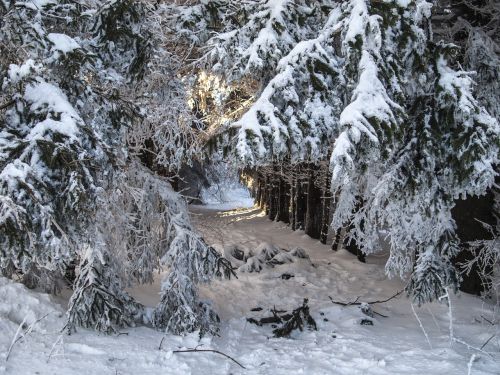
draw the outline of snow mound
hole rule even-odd
[[[263,269],[294,262],[298,259],[309,259],[309,257],[303,249],[297,247],[289,251],[278,247],[272,244],[265,242],[263,242],[256,247],[254,256],[252,251],[246,252],[243,261],[246,262],[237,269],[241,272],[245,272],[249,273],[262,271]],[[240,259],[238,263],[242,263]]]
[[[224,257],[229,260],[232,264],[234,264],[238,266],[242,265],[245,263],[249,256],[247,251],[236,244],[232,244],[230,245],[224,246],[223,251]]]
[[[7,349],[19,326],[22,324],[24,328],[33,326],[33,331],[41,333],[45,333],[55,329],[60,330],[60,318],[64,315],[64,311],[55,303],[50,299],[49,295],[35,292],[28,289],[23,285],[0,276],[0,353]]]

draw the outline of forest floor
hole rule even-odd
[[[221,318],[220,336],[199,339],[197,333],[182,337],[166,335],[145,327],[124,329],[122,335],[106,336],[82,329],[70,336],[61,333],[67,295],[55,298],[28,290],[0,277],[0,373],[15,374],[111,374],[176,374],[385,374],[500,374],[500,338],[498,326],[487,322],[494,319],[492,308],[476,297],[464,294],[452,295],[453,335],[459,342],[450,343],[449,310],[445,304],[436,303],[414,308],[403,294],[385,303],[373,305],[375,311],[388,317],[376,316],[370,319],[374,325],[359,325],[365,317],[356,305],[348,306],[334,305],[330,299],[344,302],[381,300],[391,296],[404,287],[399,280],[389,280],[384,273],[384,254],[368,257],[366,265],[359,262],[354,256],[343,250],[336,252],[299,232],[292,232],[285,224],[271,222],[257,209],[251,207],[229,210],[227,203],[222,211],[214,207],[195,206],[191,208],[194,222],[208,242],[219,250],[235,243],[250,251],[265,241],[286,250],[299,246],[306,251],[310,259],[297,259],[292,263],[274,266],[257,273],[237,272],[237,279],[215,281],[201,288],[202,297],[212,301]],[[304,298],[309,300],[310,311],[318,326],[318,331],[295,331],[290,338],[273,338],[272,327],[255,325],[246,321],[248,317],[262,318],[272,308],[289,311],[301,305]],[[159,301],[160,274],[156,283],[131,290],[133,296],[150,307]],[[6,359],[18,326],[27,316],[27,324],[40,319],[26,338],[15,343]],[[187,348],[214,349],[233,357],[246,369],[220,354],[209,352],[173,353]],[[484,346],[481,351],[466,347],[465,343],[477,348]],[[259,312],[251,312],[256,307],[264,308]],[[282,279],[283,273],[294,277]],[[429,338],[424,334],[416,315]]]

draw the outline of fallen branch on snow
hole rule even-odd
[[[172,352],[175,353],[183,353],[210,352],[216,353],[226,357],[227,358],[231,360],[240,366],[241,368],[246,369],[243,365],[236,360],[230,356],[224,353],[217,350],[209,349],[187,349],[185,350],[176,350]]]
[[[380,300],[368,302],[358,302],[359,298],[361,297],[357,297],[353,302],[345,302],[335,301],[330,295],[329,298],[333,304],[344,306],[362,305],[366,303],[366,304],[371,305],[384,303],[389,301],[395,298],[400,295],[403,291],[402,289],[392,296],[384,300]],[[387,318],[388,316],[379,313],[375,311],[373,311],[373,313],[379,315],[379,316]]]
[[[260,319],[248,318],[247,321],[262,327],[263,324],[276,324],[274,325],[282,324],[282,326],[274,329],[273,333],[275,337],[289,337],[292,331],[296,329],[302,331],[306,327],[312,330],[317,330],[317,326],[315,321],[309,313],[308,299],[304,299],[302,306],[295,309],[290,313],[286,313],[286,311],[271,309],[272,316],[268,317],[264,317]]]
[[[3,110],[15,104],[15,101],[13,100],[11,100],[3,104],[0,104],[0,110]]]
[[[7,362],[11,354],[13,348],[16,343],[24,338],[32,332],[36,324],[45,318],[50,314],[48,312],[47,314],[36,320],[26,328],[26,329],[22,334],[21,332],[23,329],[27,319],[27,315],[20,324],[9,347],[6,357],[5,361]]]
[[[356,302],[358,301],[360,297],[357,297],[355,301],[346,303],[344,302],[334,301],[331,296],[329,296],[330,300],[335,304],[338,304],[344,306],[357,305],[361,305],[363,302]],[[400,295],[403,291],[403,289],[392,296],[384,300],[381,300],[369,302],[364,302],[370,305],[384,303],[389,301]]]
[[[467,347],[468,350],[472,349],[480,352],[492,358],[492,355],[481,348],[476,347],[470,344],[465,341],[455,337],[452,337],[452,342],[455,342],[463,345]]]
[[[493,325],[493,326],[497,324],[492,321],[486,318],[482,315],[481,314],[481,318],[487,322],[491,325]]]
[[[480,350],[481,350],[497,335],[493,334],[480,348]]]

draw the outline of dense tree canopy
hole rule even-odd
[[[25,284],[56,292],[68,279],[73,291],[68,314],[68,331],[80,326],[111,333],[123,325],[146,324],[178,334],[195,331],[215,333],[219,319],[209,303],[199,300],[196,285],[232,272],[231,265],[193,230],[184,199],[173,190],[180,169],[211,154],[211,160],[224,160],[240,167],[270,218],[288,223],[325,243],[332,236],[335,250],[343,232],[345,248],[355,246],[359,260],[388,246],[387,273],[406,279],[408,292],[419,304],[434,300],[460,285],[459,267],[453,262],[461,247],[453,211],[458,199],[485,195],[497,186],[500,139],[499,110],[498,6],[493,2],[402,0],[238,0],[162,1],[100,0],[58,1],[54,0],[0,1],[0,274],[22,280]],[[131,284],[153,282],[153,273],[164,267],[170,269],[162,285],[161,301],[151,314],[124,291]],[[489,222],[490,238],[481,238],[470,245],[475,257],[463,267],[470,270],[474,263],[491,276],[491,268],[499,261],[498,226]],[[491,208],[498,216],[498,204]]]
[[[499,154],[499,122],[487,112],[495,113],[499,97],[475,98],[473,75],[461,68],[456,59],[460,52],[458,47],[433,39],[431,21],[433,3],[425,1],[391,1],[301,2],[280,0],[276,1],[206,2],[183,9],[179,17],[179,32],[190,35],[208,50],[201,60],[207,68],[233,82],[250,78],[261,83],[254,102],[238,120],[228,124],[228,130],[237,132],[228,142],[237,160],[247,166],[265,166],[277,161],[295,164],[330,159],[334,205],[332,226],[335,231],[347,225],[348,235],[366,254],[380,250],[382,238],[389,242],[391,254],[386,266],[388,273],[402,276],[411,273],[407,290],[421,303],[441,296],[446,287],[457,287],[460,277],[451,261],[458,252],[458,243],[451,211],[456,199],[485,194],[494,184]],[[487,87],[498,84],[496,77],[482,71],[480,78]],[[484,53],[495,56],[490,47]],[[471,40],[473,50],[478,44]],[[208,27],[217,30],[212,35]],[[469,61],[473,52],[467,51]]]

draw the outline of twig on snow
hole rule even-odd
[[[224,353],[217,350],[209,349],[188,349],[184,350],[176,350],[172,352],[175,353],[184,353],[203,352],[211,352],[219,354],[231,360],[240,366],[241,368],[246,369],[243,365],[236,360],[230,356]]]
[[[8,361],[9,358],[13,348],[16,343],[24,338],[32,332],[36,324],[49,315],[49,313],[47,313],[47,314],[36,320],[26,328],[26,330],[21,334],[20,334],[22,329],[23,329],[26,322],[27,316],[25,317],[19,326],[9,347],[5,361]]]
[[[474,346],[473,346],[466,342],[458,338],[454,337],[452,337],[452,341],[458,343],[459,343],[465,346],[469,349],[472,349],[480,352],[490,357],[491,359],[492,355],[491,354],[483,350],[481,349],[483,348],[478,348]]]
[[[361,298],[358,296],[354,301],[350,302],[347,302],[335,301],[330,295],[329,298],[333,304],[335,304],[347,307],[348,306],[357,305],[361,305],[364,303],[363,302],[359,302],[357,301]],[[392,296],[384,300],[380,300],[368,302],[364,302],[369,305],[384,303],[389,301],[400,295],[403,291],[403,289]],[[382,314],[375,311],[373,311],[373,313],[382,317],[387,318],[388,316]]]
[[[165,338],[165,336],[163,337],[162,338],[159,345],[158,350],[161,350],[163,342]]]
[[[384,315],[373,310],[372,311],[373,313],[382,317],[387,318],[389,317],[386,315]]]
[[[494,333],[480,348],[482,350],[492,339],[496,336]]]
[[[25,324],[27,317],[27,315],[20,324],[17,330],[9,347],[5,361],[7,362],[10,356],[12,350],[15,344],[21,336],[19,336],[24,324]]]
[[[477,357],[477,355],[476,354],[472,354],[472,355],[468,363],[468,375],[471,375],[472,373],[472,368],[473,364]]]
[[[52,356],[57,345],[61,342],[63,342],[63,334],[60,334],[57,339],[52,346],[52,347],[47,359],[47,362],[48,364]]]
[[[414,307],[413,303],[410,303],[411,307],[415,317],[418,322],[421,329],[429,345],[430,349],[433,349],[431,342],[427,333],[419,317],[414,308]]]
[[[495,323],[490,320],[489,320],[482,315],[481,314],[481,318],[487,322],[492,325],[495,325]]]
[[[332,303],[344,306],[356,305],[360,305],[363,303],[358,301],[361,297],[357,297],[355,301],[351,302],[346,302],[334,301],[332,297],[330,295],[329,297]],[[370,305],[384,303],[389,301],[400,295],[403,291],[403,289],[392,296],[384,300],[380,300],[368,302],[365,302]]]

